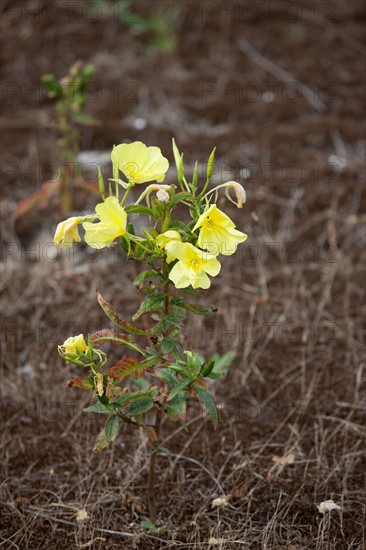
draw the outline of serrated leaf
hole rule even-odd
[[[96,293],[98,302],[107,316],[115,325],[124,330],[137,334],[142,335],[146,335],[146,332],[142,330],[138,327],[132,323],[122,320],[118,315],[110,303],[106,301],[98,289],[97,288]]]
[[[205,406],[208,411],[214,426],[216,426],[218,422],[218,419],[216,407],[213,399],[211,395],[205,390],[196,385],[194,385],[194,389],[196,392],[198,397]]]
[[[171,401],[178,393],[184,390],[192,381],[191,379],[183,379],[185,380],[181,380],[172,390],[169,395],[167,399],[167,401]]]
[[[153,398],[149,396],[145,396],[138,399],[136,399],[127,407],[127,411],[126,412],[129,416],[133,416],[144,413],[145,412],[151,409],[154,405]]]
[[[107,420],[105,426],[105,435],[106,439],[110,442],[114,441],[117,437],[119,433],[120,429],[122,425],[122,421],[118,416],[117,414],[112,414]]]

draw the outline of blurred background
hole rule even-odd
[[[236,548],[239,543],[249,548],[361,549],[365,543],[365,316],[364,305],[365,229],[364,36],[365,8],[362,0],[231,2],[72,0],[1,0],[1,220],[2,236],[1,413],[4,428],[1,435],[0,544],[7,548],[170,548],[184,544],[186,548]],[[140,267],[115,249],[96,252],[82,245],[63,252],[52,244],[56,224],[66,216],[93,209],[96,202],[97,165],[110,178],[110,151],[114,144],[138,140],[160,147],[172,165],[165,182],[174,182],[175,172],[171,144],[173,136],[184,155],[186,171],[191,176],[197,159],[203,181],[209,152],[217,146],[213,185],[233,179],[245,186],[248,200],[242,211],[221,198],[220,203],[249,238],[234,257],[224,257],[222,274],[201,300],[218,312],[204,323],[190,318],[184,338],[203,353],[235,351],[231,373],[215,389],[222,420],[214,432],[197,404],[192,404],[186,433],[167,422],[163,431],[171,454],[160,458],[161,521],[169,526],[163,534],[142,534],[133,547],[130,536],[141,533],[140,523],[146,516],[146,443],[143,436],[127,432],[100,457],[90,451],[103,420],[80,413],[91,400],[81,391],[64,387],[70,372],[57,355],[57,345],[71,334],[93,332],[106,324],[94,298],[97,286],[125,317],[135,311],[138,300],[132,282]],[[332,498],[340,509],[324,515],[316,506]],[[219,509],[211,507],[213,498],[229,494],[227,505]],[[71,184],[68,201],[60,200],[65,179]],[[89,517],[83,522],[74,519],[79,510],[86,509]]]

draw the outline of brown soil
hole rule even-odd
[[[103,18],[80,2],[20,2],[2,0],[2,111],[2,316],[0,546],[9,549],[102,549],[215,548],[360,550],[365,547],[366,503],[365,413],[366,409],[364,279],[365,255],[365,217],[363,104],[365,47],[362,40],[365,15],[363,2],[163,2],[180,10],[177,28],[178,46],[172,54],[152,48],[149,32],[135,34],[108,9]],[[29,216],[14,227],[11,216],[16,202],[38,188],[51,164],[59,161],[50,100],[43,94],[39,78],[48,71],[63,76],[77,59],[94,63],[97,69],[88,109],[102,122],[97,128],[83,130],[83,149],[105,150],[127,138],[159,146],[172,161],[170,140],[174,135],[190,168],[196,159],[204,165],[213,146],[218,145],[215,182],[237,179],[246,186],[248,201],[242,212],[225,203],[225,208],[250,238],[235,257],[225,258],[222,273],[201,301],[218,309],[212,320],[189,319],[187,341],[204,353],[237,351],[231,372],[214,390],[222,421],[214,432],[198,405],[191,403],[187,433],[167,421],[162,428],[169,454],[158,457],[158,501],[161,532],[145,532],[140,523],[146,518],[147,446],[143,435],[126,431],[109,450],[97,456],[90,451],[103,419],[81,413],[90,397],[64,385],[70,374],[57,355],[57,345],[70,335],[106,326],[93,292],[98,287],[126,317],[136,310],[138,299],[132,284],[138,266],[113,249],[94,256],[81,246],[56,255],[51,242],[57,218],[52,209]],[[332,498],[341,508],[322,515],[316,506]],[[211,507],[212,499],[229,494],[227,507]],[[135,2],[141,15],[152,9],[148,2]],[[89,519],[77,523],[76,512],[85,508]],[[136,118],[146,120],[146,128],[136,130]]]

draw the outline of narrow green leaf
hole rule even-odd
[[[205,390],[196,385],[193,386],[197,394],[197,395],[203,404],[204,404],[208,411],[214,426],[216,426],[218,422],[218,419],[216,407],[213,399],[211,395]]]
[[[184,420],[186,416],[186,400],[184,394],[180,392],[172,399],[171,399],[169,404],[178,417]]]
[[[177,394],[185,389],[188,385],[192,383],[192,380],[190,379],[183,379],[185,380],[181,380],[172,390],[169,395],[167,399],[167,401],[171,401]]]
[[[213,369],[215,364],[215,362],[214,360],[210,360],[204,365],[200,373],[202,377],[205,377],[209,375]]]
[[[181,305],[187,310],[195,314],[200,315],[204,315],[204,316],[213,314],[213,310],[205,307],[198,304],[192,304],[185,302],[184,301]]]
[[[155,217],[153,210],[150,208],[138,205],[130,205],[125,208],[127,214],[141,214],[146,215],[150,217]]]

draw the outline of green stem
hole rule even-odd
[[[127,197],[129,193],[132,188],[132,186],[131,186],[127,188],[123,197],[120,204],[122,205],[124,204]]]
[[[150,521],[155,524],[157,520],[156,495],[155,494],[156,470],[156,466],[158,447],[160,432],[162,416],[162,411],[159,407],[156,414],[155,426],[154,427],[157,437],[157,442],[151,446],[150,453],[149,482],[148,483],[148,500]]]

